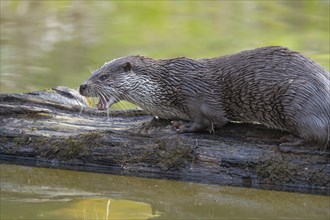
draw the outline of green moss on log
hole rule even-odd
[[[182,139],[162,139],[158,141],[158,147],[156,148],[156,152],[155,152],[158,159],[158,166],[163,170],[176,170],[176,171],[181,169],[192,163],[194,159],[194,150],[191,144],[187,143],[188,142]]]

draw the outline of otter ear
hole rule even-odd
[[[132,64],[130,62],[126,62],[123,67],[126,72],[128,72],[132,70]]]

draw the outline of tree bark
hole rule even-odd
[[[280,138],[288,133],[270,129],[257,124],[232,123],[212,133],[190,134],[177,134],[171,127],[169,121],[157,120],[140,109],[121,111],[101,111],[88,107],[87,101],[74,90],[64,87],[59,87],[49,90],[18,94],[0,94],[1,127],[0,136],[0,158],[2,162],[6,162],[37,166],[90,171],[145,177],[174,179],[184,181],[188,181],[289,191],[313,193],[330,195],[330,165],[329,161],[330,149],[319,149],[309,146],[280,147]]]

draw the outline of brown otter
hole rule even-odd
[[[330,142],[330,74],[319,65],[297,52],[278,46],[267,47],[244,51],[239,53],[215,58],[201,59],[193,59],[182,57],[171,59],[153,59],[141,56],[130,56],[116,59],[107,63],[93,73],[90,78],[80,86],[80,93],[85,96],[100,96],[99,109],[104,109],[120,100],[126,100],[136,104],[151,114],[164,119],[194,121],[180,128],[178,132],[201,132],[214,126],[221,127],[230,121],[257,122],[269,127],[291,132],[309,142],[319,146],[329,146]]]

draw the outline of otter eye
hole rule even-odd
[[[132,64],[130,62],[126,62],[124,65],[124,68],[125,72],[128,72],[132,70]]]
[[[101,81],[103,81],[107,79],[109,77],[106,75],[102,75],[100,78]]]

